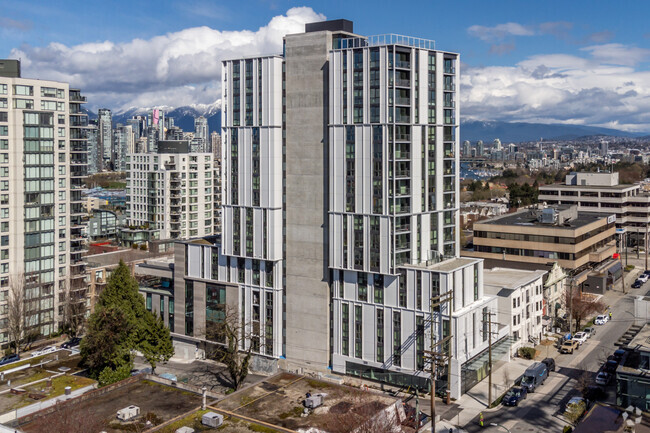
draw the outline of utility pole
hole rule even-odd
[[[619,258],[621,266],[621,285],[623,294],[625,294],[626,293],[625,288],[625,284],[624,280],[625,274],[625,270],[622,263],[622,258],[620,254],[619,253]]]
[[[438,329],[434,329],[434,314],[436,309],[446,302],[450,301],[446,298],[451,298],[453,294],[452,290],[445,293],[431,298],[430,308],[431,320],[431,327],[430,350],[425,352],[431,363],[431,399],[430,403],[431,415],[431,433],[435,433],[436,411],[435,405],[436,385],[437,367],[446,360],[447,355],[444,353],[445,343],[451,340],[451,309],[449,309],[450,331],[450,335],[436,342],[436,332],[442,328],[442,315],[440,311],[439,316],[439,325]]]
[[[648,269],[648,224],[646,224],[645,227],[645,245],[644,243],[645,249],[645,269]],[[639,251],[639,246],[637,243],[636,250]]]
[[[497,315],[493,312],[486,312],[488,324],[488,385],[488,409],[492,402],[492,332],[491,328],[492,324],[492,320],[491,319],[492,315]],[[486,318],[484,316],[483,321],[485,322]]]
[[[569,280],[569,334],[572,334],[572,310],[573,290],[573,278],[572,276]]]

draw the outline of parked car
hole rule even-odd
[[[555,360],[552,358],[546,358],[541,361],[541,362],[545,364],[550,372],[554,372],[556,367]]]
[[[61,348],[68,349],[75,347],[80,345],[81,339],[82,338],[76,337],[73,338],[67,341],[61,345]]]
[[[578,332],[573,336],[573,340],[577,341],[580,344],[578,345],[582,345],[586,341],[588,337],[586,333],[584,332]]]
[[[624,349],[618,349],[614,352],[613,356],[614,360],[619,363],[622,359],[626,352]]]
[[[579,344],[578,341],[574,340],[568,340],[563,343],[560,349],[561,354],[562,353],[572,353],[579,348]]]
[[[594,321],[594,324],[599,325],[604,325],[609,319],[608,315],[598,315]]]
[[[504,396],[502,400],[503,405],[508,406],[518,406],[519,402],[527,397],[528,392],[526,387],[514,387],[507,392]]]
[[[644,274],[641,274],[636,278],[644,283],[647,282],[650,277],[650,275],[648,274],[642,273]]]
[[[32,357],[40,356],[55,352],[60,349],[55,346],[48,346],[36,351],[31,354]]]
[[[637,279],[632,283],[631,287],[637,289],[635,288],[640,288],[643,284],[643,282],[641,280]]]
[[[528,392],[534,392],[537,387],[543,385],[544,381],[548,376],[548,368],[545,363],[540,362],[536,362],[527,368],[523,375],[521,383],[521,387],[526,387]]]
[[[612,374],[614,374],[615,373],[618,366],[618,362],[612,359],[613,360],[608,360],[603,366],[602,371]]]
[[[153,373],[151,368],[149,367],[145,367],[147,368],[139,369],[135,369],[131,370],[131,376],[135,376],[139,374],[151,374]]]
[[[20,356],[17,354],[13,354],[0,358],[0,365],[4,365],[13,362],[18,361],[20,360]]]
[[[645,270],[643,274],[650,276],[650,270]]]
[[[600,386],[592,385],[586,388],[584,393],[584,397],[589,401],[595,401],[604,400],[607,396],[606,391]]]
[[[596,334],[596,329],[593,327],[588,327],[584,329],[583,332],[587,334],[588,338],[592,338],[590,337]]]
[[[570,418],[574,418],[578,419],[586,413],[587,409],[588,403],[586,399],[582,397],[572,397],[566,405],[565,408],[564,416]]]
[[[596,376],[595,382],[596,384],[604,386],[608,384],[611,379],[611,375],[609,373],[602,371]]]

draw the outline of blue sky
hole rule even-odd
[[[638,131],[650,131],[650,28],[646,24],[650,11],[650,3],[641,1],[458,1],[380,2],[354,1],[302,2],[275,0],[241,0],[231,3],[200,0],[143,2],[135,1],[67,1],[57,2],[0,0],[0,57],[22,57],[24,75],[68,81],[86,91],[91,108],[103,106],[119,110],[134,106],[209,104],[219,100],[219,59],[230,57],[279,51],[282,34],[298,32],[306,21],[345,18],[354,21],[356,34],[398,33],[435,40],[439,49],[459,52],[463,63],[460,95],[462,116],[473,119],[588,124]]]

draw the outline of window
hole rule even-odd
[[[32,96],[34,95],[33,90],[33,86],[19,85],[14,85],[13,88],[13,93],[14,95],[27,96]]]
[[[185,284],[185,334],[189,336],[193,336],[193,319],[194,297],[194,292],[193,281],[186,281]]]
[[[355,358],[362,358],[362,307],[358,305],[355,308]]]
[[[376,362],[384,362],[384,309],[377,309],[376,314],[377,333],[376,346],[377,351],[376,358]]]
[[[400,367],[401,365],[401,312],[393,312],[393,362],[395,366]]]
[[[343,302],[342,307],[342,355],[347,356],[349,355],[349,305]]]
[[[0,136],[8,136],[8,126],[4,125],[0,125]]]

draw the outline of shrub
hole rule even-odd
[[[131,376],[132,363],[126,363],[115,370],[109,367],[104,368],[99,375],[99,387],[109,385],[111,384],[127,378]]]
[[[535,357],[536,351],[534,348],[530,347],[523,347],[518,350],[519,356],[525,359],[532,359]]]

